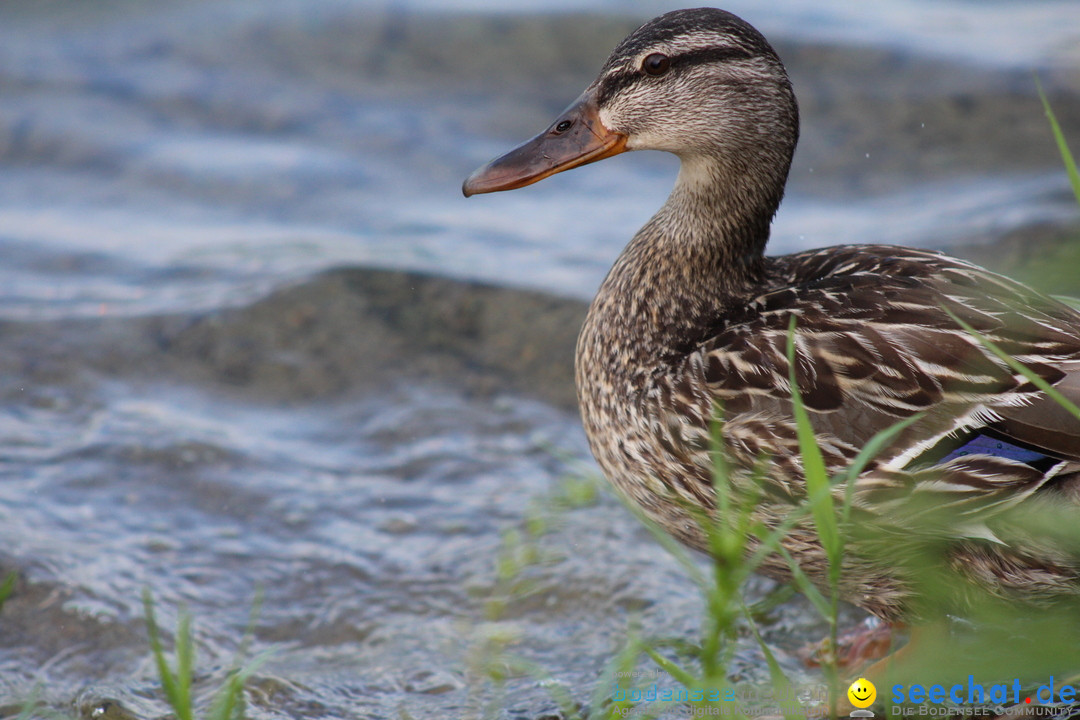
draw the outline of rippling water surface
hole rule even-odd
[[[166,627],[184,605],[195,615],[201,693],[221,679],[238,647],[257,593],[264,593],[251,650],[277,649],[253,681],[252,717],[453,717],[479,714],[490,693],[474,667],[503,538],[567,474],[593,473],[574,410],[570,349],[588,298],[624,242],[666,196],[676,164],[651,154],[624,156],[511,194],[463,200],[458,188],[469,170],[539,130],[588,82],[612,45],[644,18],[673,6],[659,2],[525,3],[510,12],[493,3],[434,0],[409,4],[294,0],[144,3],[7,2],[0,10],[0,568],[19,573],[16,591],[0,613],[0,716],[15,714],[32,694],[68,716],[152,717],[164,714],[143,628],[141,592],[151,589]],[[895,0],[873,6],[842,0],[761,4],[740,0],[728,6],[767,32],[789,65],[803,109],[803,138],[772,244],[775,252],[860,240],[970,248],[1075,228],[1076,212],[1034,91],[1030,70],[1037,69],[1069,134],[1080,138],[1080,37],[1069,2],[990,3]],[[658,635],[692,636],[700,608],[695,592],[673,562],[612,498],[567,512],[530,596],[508,609],[502,629],[520,634],[514,650],[543,666],[580,701],[587,697],[633,616]],[[787,668],[802,677],[794,649],[823,631],[804,604],[795,600],[765,628]],[[553,707],[547,687],[524,676],[513,680],[502,711],[506,717],[539,717]],[[735,663],[741,680],[766,676],[749,640]]]

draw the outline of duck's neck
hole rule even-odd
[[[666,203],[625,248],[597,293],[579,343],[579,365],[587,353],[612,371],[639,375],[702,341],[710,331],[715,332],[725,313],[743,302],[763,280],[765,270],[764,247],[768,237],[770,222],[779,202],[779,192],[753,186],[748,172],[733,174],[733,169],[705,159],[684,158],[677,183]]]

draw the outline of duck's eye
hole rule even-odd
[[[654,76],[658,76],[662,75],[668,71],[671,63],[670,59],[667,55],[660,53],[654,53],[645,57],[642,63],[642,69],[648,74]]]
[[[563,120],[556,125],[554,129],[555,133],[561,133],[566,131],[572,126],[573,122],[570,120]]]

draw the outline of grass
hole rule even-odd
[[[5,603],[14,591],[17,580],[17,572],[11,571],[0,584],[0,610],[1,612]]]
[[[777,527],[770,528],[753,519],[757,493],[739,495],[731,491],[730,470],[721,451],[721,425],[713,426],[715,513],[687,507],[704,531],[709,548],[710,572],[703,572],[690,553],[631,504],[626,505],[675,559],[702,594],[705,609],[698,638],[688,643],[646,637],[633,625],[629,628],[623,649],[609,663],[588,703],[580,708],[555,682],[546,684],[558,690],[554,698],[566,720],[613,720],[634,711],[636,717],[655,717],[677,705],[688,704],[699,712],[722,711],[728,715],[737,687],[728,677],[739,634],[749,631],[761,651],[774,687],[794,698],[793,683],[783,672],[773,650],[763,639],[755,619],[775,604],[792,597],[787,586],[752,606],[744,595],[745,584],[771,552],[786,553],[780,544],[792,527],[808,520],[827,538],[830,566],[828,595],[812,584],[795,561],[788,556],[795,583],[829,625],[831,641],[835,647],[840,603],[839,584],[851,494],[838,506],[832,505],[834,487],[859,473],[879,449],[916,418],[905,421],[874,438],[843,476],[829,478],[806,413],[798,399],[796,403],[803,456],[817,456],[806,465],[817,474],[805,500]],[[522,675],[550,682],[551,676],[545,670],[508,652],[518,637],[501,620],[512,603],[526,598],[538,589],[529,572],[552,559],[544,547],[544,538],[561,528],[560,515],[592,504],[596,485],[585,479],[566,479],[553,495],[533,503],[521,527],[507,531],[496,566],[496,588],[486,606],[486,625],[478,630],[478,642],[470,663],[470,675],[487,680],[497,691],[479,716],[496,717],[502,707],[507,679]],[[652,663],[681,686],[672,699],[643,704],[628,691],[626,697],[614,697],[610,691],[618,677],[626,677],[645,660]],[[840,674],[835,653],[828,655],[825,670],[830,689],[830,711],[835,716]],[[806,711],[793,702],[780,707],[787,718],[805,717]],[[766,466],[763,461],[750,486],[757,487],[764,481]],[[566,502],[566,497],[578,497],[580,501]]]
[[[143,601],[148,637],[163,693],[177,720],[196,720],[193,675],[195,660],[195,648],[192,631],[192,618],[185,608],[180,610],[175,636],[174,662],[170,663],[162,643],[153,600],[149,590],[144,590]],[[253,607],[250,621],[235,660],[224,681],[214,693],[209,707],[200,717],[206,720],[238,720],[244,717],[246,683],[269,657],[269,651],[242,665],[241,659],[246,653],[254,624],[261,606],[261,597],[257,597]]]
[[[175,720],[243,720],[245,707],[245,685],[270,656],[269,650],[243,665],[242,660],[247,653],[253,627],[261,605],[261,593],[254,602],[248,629],[245,633],[234,661],[223,682],[214,690],[208,707],[201,713],[196,712],[198,704],[194,678],[196,654],[190,613],[185,609],[180,609],[174,640],[173,658],[171,662],[166,652],[157,620],[153,598],[148,588],[143,594],[144,612],[150,650],[155,663],[162,692]],[[60,720],[71,716],[49,709],[41,703],[39,685],[22,704],[20,712],[11,720],[25,720],[45,718]],[[14,585],[12,572],[0,587],[0,610]],[[97,718],[102,711],[98,708],[91,716]],[[121,712],[120,717],[130,717],[126,712]],[[101,717],[110,717],[106,711]]]
[[[208,708],[197,714],[196,686],[194,675],[196,655],[190,613],[181,607],[174,639],[173,661],[169,659],[162,640],[151,593],[148,588],[142,595],[149,646],[157,671],[162,693],[176,720],[240,720],[244,717],[246,684],[271,655],[273,651],[267,651],[244,663],[243,659],[247,654],[253,628],[261,607],[261,593],[258,594],[252,608],[249,624],[236,655],[224,681],[212,692]],[[29,720],[33,718],[68,718],[68,715],[50,709],[41,703],[39,685],[21,705],[19,712],[11,720]],[[0,584],[0,610],[13,593],[18,575],[12,571]]]
[[[1080,204],[1080,173],[1063,132],[1037,76],[1035,78],[1036,88],[1052,131],[1056,143],[1078,204]]]
[[[486,699],[477,701],[483,707],[475,708],[475,717],[494,717],[505,707],[508,680],[517,677],[529,677],[546,684],[566,718],[579,717],[576,703],[560,685],[551,682],[551,675],[542,667],[513,653],[511,648],[521,638],[513,623],[507,621],[507,613],[511,606],[531,598],[542,589],[532,571],[557,559],[546,547],[545,538],[562,528],[567,512],[595,505],[599,484],[587,477],[568,476],[563,478],[553,491],[530,502],[520,527],[510,528],[503,533],[501,548],[495,563],[495,587],[486,599],[484,606],[484,622],[475,629],[475,639],[466,663],[466,673],[476,696],[483,694],[478,686],[486,682],[492,691]]]
[[[688,551],[630,506],[701,591],[705,608],[697,640],[682,644],[646,636],[632,623],[620,651],[609,663],[587,703],[579,707],[558,684],[557,702],[566,720],[614,720],[633,712],[633,717],[658,717],[678,706],[688,706],[693,713],[751,717],[756,711],[742,703],[729,674],[737,637],[748,633],[757,643],[777,697],[794,697],[792,681],[782,671],[775,652],[762,638],[754,609],[745,600],[744,585],[769,552],[781,552],[788,560],[795,584],[828,625],[830,646],[836,648],[840,612],[840,578],[848,543],[858,531],[850,526],[851,484],[877,452],[918,417],[909,418],[875,437],[846,471],[832,477],[828,475],[793,377],[795,415],[807,477],[807,496],[777,528],[764,527],[752,518],[757,496],[732,493],[729,470],[719,450],[715,450],[716,512],[696,515],[708,539],[710,572],[703,573]],[[990,598],[972,603],[966,619],[971,626],[963,632],[943,632],[931,637],[917,656],[895,669],[891,682],[960,683],[970,675],[986,684],[1013,679],[1040,684],[1052,675],[1061,679],[1063,671],[1076,670],[1076,647],[1080,646],[1080,617],[1076,607],[1044,608],[1034,615],[1027,606]],[[509,531],[498,563],[500,588],[488,619],[496,622],[514,601],[518,591],[532,592],[536,585],[523,581],[530,569],[545,562],[544,538],[559,526],[548,510],[542,523],[533,514],[524,523],[525,531]],[[1067,509],[1039,505],[1010,512],[1008,522],[1057,543],[1080,557],[1080,529]],[[780,544],[791,528],[811,521],[830,562],[826,589],[814,586]],[[550,680],[547,671],[508,655],[513,635],[487,635],[488,644],[474,660],[474,672],[502,685],[515,674]],[[648,702],[630,697],[613,698],[610,693],[615,678],[626,677],[645,661],[666,673],[684,691],[674,699]],[[931,528],[925,529],[931,536],[917,562],[926,578],[919,588],[931,615],[945,616],[955,593],[938,589],[942,577],[961,582],[944,563]],[[826,711],[831,718],[840,715],[837,700],[846,689],[835,653],[827,653],[823,671],[829,690]],[[807,716],[808,707],[793,703],[778,703],[775,709],[788,720]],[[1003,353],[1000,357],[1037,384],[1046,383]],[[495,717],[504,704],[496,700],[482,716]],[[880,687],[879,704],[889,703],[886,687]],[[952,536],[948,526],[937,528],[938,538]],[[570,512],[574,505],[561,505],[555,512]],[[994,353],[1001,351],[974,333]],[[756,549],[750,548],[750,537],[760,541]],[[1079,419],[1080,409],[1066,405]],[[493,637],[499,651],[491,656]],[[789,357],[794,361],[794,349],[789,341]]]
[[[1021,242],[1010,243],[1003,247],[995,249],[995,256],[986,258],[988,262],[1004,264],[1009,267],[1011,276],[1050,294],[1077,294],[1077,273],[1080,266],[1080,236],[1073,232],[1048,231],[1046,238],[1024,236]],[[1034,81],[1076,200],[1080,204],[1080,172],[1062,130],[1037,77]]]

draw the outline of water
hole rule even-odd
[[[167,4],[24,2],[0,9],[0,508],[0,569],[19,572],[18,590],[0,613],[0,715],[11,712],[37,688],[48,705],[77,717],[161,716],[142,620],[141,592],[151,588],[167,628],[183,604],[195,614],[202,694],[232,662],[259,587],[264,595],[251,650],[277,649],[253,681],[252,717],[453,717],[478,713],[491,691],[472,672],[503,534],[567,473],[592,472],[574,410],[570,352],[584,305],[618,250],[665,196],[676,168],[671,159],[644,153],[621,157],[509,194],[463,200],[459,182],[476,166],[540,129],[588,82],[611,46],[641,19],[670,7],[659,3],[534,3],[508,12],[486,3],[218,2],[187,0]],[[1074,9],[1066,2],[985,3],[902,0],[876,4],[792,1],[763,13],[749,1],[729,5],[766,31],[790,66],[803,111],[804,135],[772,244],[776,252],[857,240],[966,248],[1038,228],[1075,226],[1076,211],[1030,80],[1037,68],[1071,137],[1080,126]],[[655,634],[691,638],[701,605],[689,581],[616,501],[608,497],[569,514],[549,543],[553,559],[533,569],[538,591],[508,611],[517,652],[543,666],[580,701],[586,698],[633,615]],[[823,631],[804,602],[794,601],[765,630],[788,669],[805,677],[794,650]],[[536,718],[554,707],[547,690],[531,678],[515,678],[504,715]],[[750,641],[737,658],[740,678],[766,677]]]

